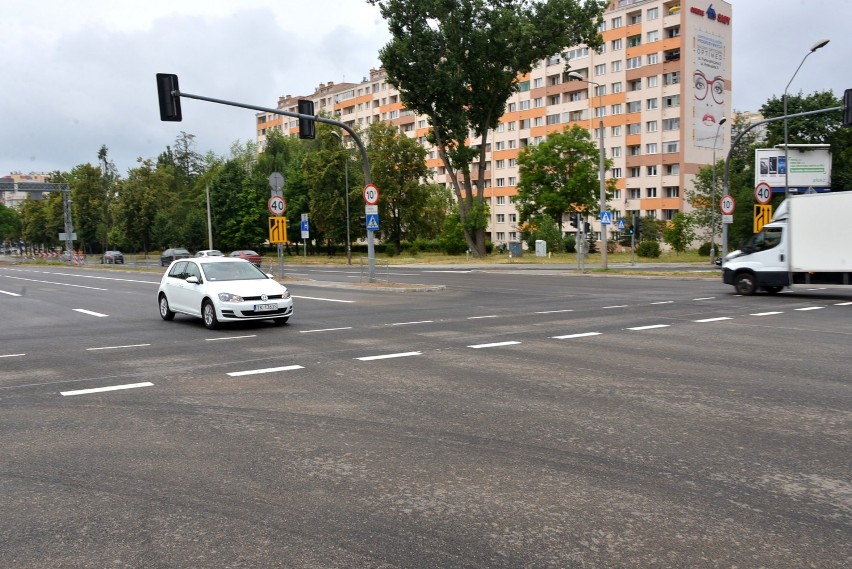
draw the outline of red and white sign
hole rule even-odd
[[[761,182],[755,187],[755,191],[754,193],[756,201],[762,204],[767,204],[771,201],[772,195],[772,188],[769,184],[765,182]]]
[[[284,214],[286,210],[286,203],[283,197],[278,195],[273,195],[268,201],[268,209],[271,214],[275,216],[280,216]]]
[[[379,192],[377,188],[372,184],[367,184],[363,191],[363,196],[366,203],[370,205],[376,205],[379,200]]]
[[[726,195],[721,198],[720,203],[721,210],[723,214],[729,215],[733,213],[735,208],[735,203],[734,198],[730,195]]]

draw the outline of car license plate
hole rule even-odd
[[[254,310],[257,312],[262,311],[270,311],[277,310],[278,308],[277,304],[258,304],[254,306]]]

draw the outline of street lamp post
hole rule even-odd
[[[822,39],[817,42],[811,47],[809,52],[803,57],[799,65],[785,88],[783,98],[784,131],[784,144],[785,166],[785,199],[789,198],[789,178],[788,174],[790,167],[788,153],[788,131],[787,110],[787,101],[788,97],[787,93],[790,85],[801,68],[808,56],[817,50],[823,47],[829,43],[830,39]]]
[[[349,186],[348,185],[348,150],[345,159],[345,190],[346,212],[346,240],[347,262],[350,266],[352,264],[350,230]],[[332,131],[331,134],[337,137],[343,146],[343,141],[341,135],[335,131]]]
[[[599,119],[599,158],[600,198],[600,211],[602,215],[607,209],[606,199],[605,172],[604,122],[603,120],[604,108],[602,102],[602,89],[599,83],[587,79],[577,71],[567,73],[569,78],[577,79],[585,82],[591,85],[597,86],[598,90],[599,105],[601,109]],[[607,229],[604,223],[601,215],[601,263],[604,270],[608,269],[607,244]]]
[[[727,121],[726,117],[722,117],[719,121],[714,139],[713,148],[712,185],[711,200],[712,213],[711,222],[711,236],[710,259],[711,264],[715,262],[715,243],[716,219],[716,213],[719,206],[716,197],[716,190],[717,186],[716,179],[716,168],[717,164],[716,157],[717,142],[721,126]]]

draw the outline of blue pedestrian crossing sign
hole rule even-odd
[[[379,214],[366,214],[366,229],[370,231],[379,231]]]
[[[620,231],[626,230],[624,229],[626,228],[625,223],[623,217],[622,219],[619,219],[617,223],[617,229]]]
[[[605,211],[600,214],[601,224],[602,225],[610,225],[612,222],[611,212]]]

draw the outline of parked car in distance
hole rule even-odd
[[[262,258],[258,253],[252,250],[236,250],[230,253],[229,257],[234,257],[244,259],[259,267],[261,266]]]
[[[277,324],[285,324],[293,314],[293,301],[287,288],[246,260],[227,257],[195,257],[175,261],[163,276],[157,292],[158,307],[161,318],[168,321],[174,319],[176,313],[202,318],[205,327],[213,330],[220,322],[271,319]]]
[[[102,255],[101,264],[125,264],[124,256],[122,252],[115,250],[107,251]]]
[[[195,257],[206,257],[221,256],[225,256],[222,252],[218,250],[214,250],[201,250],[196,252]]]
[[[165,267],[175,260],[187,258],[191,257],[191,255],[187,249],[183,248],[170,248],[162,252],[160,259],[161,267]]]

